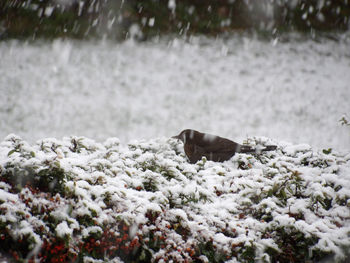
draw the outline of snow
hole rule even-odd
[[[249,136],[263,136],[297,144],[306,143],[313,147],[329,149],[346,150],[350,148],[349,128],[340,125],[339,120],[344,114],[349,115],[350,79],[350,60],[349,39],[344,35],[338,42],[322,38],[317,41],[301,39],[297,35],[284,42],[282,38],[275,46],[268,41],[262,41],[254,37],[234,36],[227,39],[209,39],[201,37],[193,37],[188,41],[177,39],[138,43],[128,41],[121,43],[88,41],[84,42],[56,40],[51,43],[43,42],[26,43],[11,41],[0,43],[0,116],[0,138],[14,132],[30,142],[49,137],[60,138],[71,135],[85,136],[102,142],[111,137],[118,137],[124,144],[133,140],[148,139],[163,136],[169,137],[179,133],[183,128],[191,128],[240,141]],[[173,8],[176,1],[169,1],[169,5]]]
[[[18,200],[17,195],[12,194],[8,192],[7,188],[5,192],[3,189],[0,189],[0,201],[5,202],[6,200],[6,202],[10,201],[14,203],[15,202]]]
[[[295,153],[309,151],[311,147],[309,145],[305,144],[298,144],[300,145],[295,145],[287,147],[284,149],[287,155],[295,156],[297,154]]]
[[[92,226],[94,227],[89,227],[84,229],[82,233],[83,237],[90,237],[88,236],[92,233],[102,233],[103,231],[100,227],[96,226]]]
[[[70,236],[72,235],[73,231],[74,230],[70,229],[66,221],[65,221],[61,222],[61,223],[57,225],[56,230],[57,236],[63,238],[67,235]]]
[[[173,11],[175,10],[176,6],[176,0],[169,0],[168,3],[168,8]]]

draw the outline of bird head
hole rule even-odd
[[[186,141],[193,139],[194,135],[195,135],[196,131],[191,129],[186,129],[182,131],[179,135],[175,136],[172,137],[172,138],[181,140],[184,143],[186,143]]]

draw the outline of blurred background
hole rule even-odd
[[[315,34],[315,31],[349,30],[350,4],[348,0],[197,0],[78,0],[2,0],[0,6],[1,27],[0,34],[1,38],[34,39],[38,37],[50,38],[59,37],[66,37],[84,39],[94,37],[123,40],[131,35],[143,40],[166,34],[173,34],[177,36],[190,35],[199,33],[214,36],[238,31],[255,30],[268,35],[276,35],[280,32],[295,30]]]
[[[192,128],[242,141],[249,136],[263,136],[295,143],[307,143],[320,148],[350,149],[349,105],[350,91],[350,0],[150,0],[0,0],[0,138],[14,132],[30,142],[44,137],[85,136],[100,141],[112,136],[118,137],[125,143],[131,140],[175,135],[185,128]]]

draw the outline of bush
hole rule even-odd
[[[188,163],[179,143],[172,139],[159,139],[133,143],[126,146],[119,145],[119,140],[112,138],[101,144],[82,137],[65,138],[61,140],[49,139],[30,145],[15,135],[9,135],[0,145],[0,257],[12,262],[117,262],[233,262],[316,262],[330,258],[338,262],[347,262],[346,251],[350,248],[349,227],[350,158],[334,151],[313,151],[308,145],[279,145],[277,151],[264,153],[258,156],[237,154],[227,162],[217,163],[203,159],[195,164]],[[265,137],[258,140],[250,139],[251,144],[272,144]]]

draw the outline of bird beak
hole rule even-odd
[[[175,136],[170,137],[172,138],[177,139],[180,139],[179,135]]]

